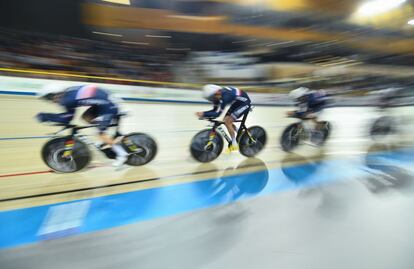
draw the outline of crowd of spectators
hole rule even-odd
[[[180,61],[186,56],[182,53],[167,51],[165,49],[131,44],[118,43],[107,41],[103,41],[63,36],[54,36],[22,32],[18,32],[10,30],[0,29],[0,67],[28,69],[35,69],[53,71],[62,71],[74,74],[143,80],[164,81],[174,81],[173,73],[171,71],[175,62]]]

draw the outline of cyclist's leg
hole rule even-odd
[[[319,111],[315,111],[310,114],[311,119],[314,124],[315,128],[315,130],[320,131],[324,126],[322,122],[318,120],[320,119],[319,118],[321,111],[322,110],[317,110]]]
[[[224,118],[224,122],[227,129],[229,133],[232,140],[232,145],[235,140],[236,135],[236,131],[234,121],[238,119],[233,117],[235,115],[232,115],[234,111],[238,108],[240,104],[239,103],[241,102],[236,102],[232,104],[228,110]]]
[[[97,122],[99,125],[98,129],[100,130],[99,136],[102,141],[107,144],[112,146],[112,150],[116,153],[117,157],[113,164],[115,166],[121,166],[126,162],[128,154],[127,152],[120,143],[116,143],[115,139],[110,136],[106,132],[109,126],[112,122],[118,118],[118,111],[117,107],[112,106],[108,108],[106,107],[101,108],[99,112],[102,113],[98,118]]]
[[[247,113],[249,108],[249,104],[244,102],[235,102],[228,110],[224,119],[225,124],[228,130],[232,140],[232,145],[236,147],[237,147],[236,133],[236,129],[234,123],[236,120]]]
[[[81,116],[81,118],[85,121],[91,124],[95,121],[94,120],[98,117],[98,110],[96,106],[90,106]]]
[[[109,135],[107,134],[107,130],[112,122],[117,118],[118,110],[116,107],[108,106],[103,106],[101,107],[97,107],[96,110],[97,117],[94,118],[93,122],[99,125],[98,126],[98,127],[101,140],[105,143],[111,145],[115,144],[115,140]]]
[[[320,145],[324,140],[324,134],[322,131],[324,127],[324,126],[323,122],[319,121],[320,110],[311,113],[308,115],[308,119],[310,119],[314,125],[311,137],[311,141],[315,143],[316,145]]]
[[[98,130],[99,129],[100,130],[99,135],[100,140],[105,144],[108,145],[112,146],[112,145],[114,141],[111,136],[110,136],[106,134],[107,126],[109,125],[109,121],[108,121],[111,116],[109,112],[104,109],[102,109],[95,105],[90,107],[86,110],[84,112],[81,116],[81,118],[85,121],[90,124],[99,124]],[[106,113],[108,114],[103,114]]]

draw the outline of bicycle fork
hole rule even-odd
[[[207,143],[204,147],[204,150],[208,150],[211,149],[212,145],[213,147],[213,141],[215,138],[217,134],[215,129],[212,129],[212,130],[209,135],[209,139]]]
[[[73,139],[68,139],[70,140],[65,141],[64,146],[64,150],[63,157],[68,158],[72,155],[73,149],[75,142]]]

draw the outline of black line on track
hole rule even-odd
[[[211,170],[196,171],[191,173],[187,173],[175,175],[145,179],[125,182],[116,183],[112,184],[93,187],[77,189],[62,191],[46,193],[31,195],[15,197],[3,199],[0,199],[0,203],[2,202],[6,202],[26,199],[43,197],[64,194],[80,192],[115,187],[132,184],[149,182],[164,179],[192,175],[196,175],[209,173],[214,172],[224,171],[226,169],[209,169]],[[245,165],[237,168],[248,168],[258,166],[263,166],[263,164],[253,164],[249,165]]]

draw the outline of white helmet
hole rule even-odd
[[[203,98],[208,99],[206,100],[211,100],[211,98],[223,87],[216,85],[212,84],[208,84],[204,86],[203,85],[202,91],[203,89]]]
[[[294,100],[296,100],[304,96],[310,92],[310,89],[305,87],[300,87],[298,88],[293,90],[289,93],[289,97]]]
[[[55,83],[51,84],[48,84],[44,86],[38,94],[41,99],[47,100],[51,101],[55,95],[64,91],[69,87],[67,84],[61,83]]]

